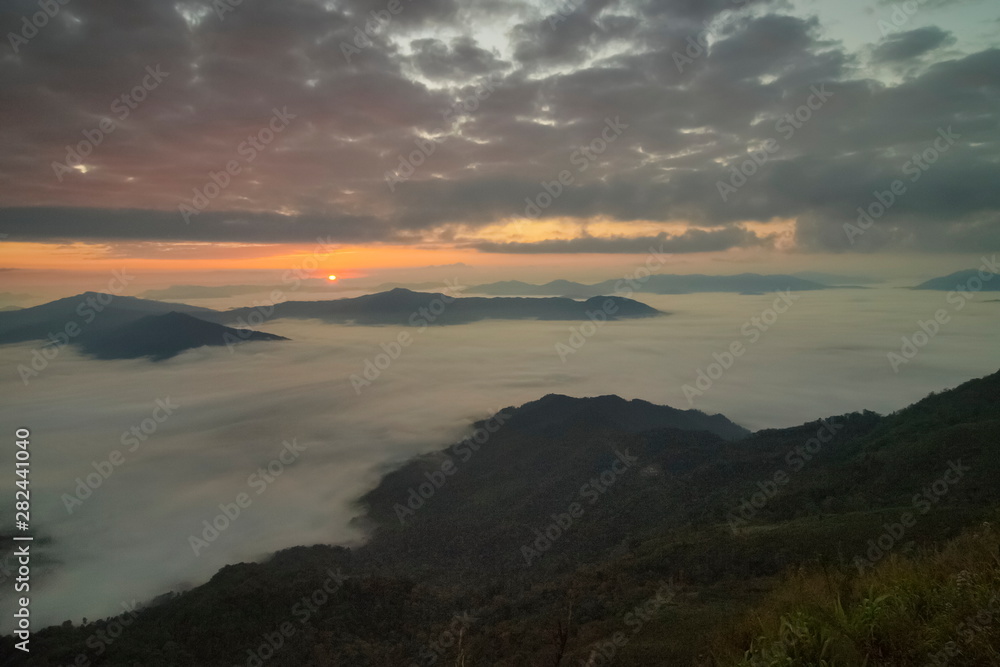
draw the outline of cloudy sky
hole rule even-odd
[[[380,270],[464,263],[523,278],[542,266],[564,277],[607,279],[605,268],[626,264],[653,245],[675,255],[678,272],[847,267],[938,266],[955,270],[1000,246],[1000,5],[986,0],[926,0],[902,6],[880,0],[682,0],[527,2],[512,0],[101,0],[52,1],[49,18],[36,0],[9,0],[0,11],[5,44],[0,54],[0,266],[12,282],[52,271],[106,271],[122,265],[154,272],[246,272],[287,268],[313,252],[319,238],[334,249],[317,270],[358,278]],[[878,191],[888,209],[857,234],[858,207],[879,213]]]

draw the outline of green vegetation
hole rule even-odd
[[[926,665],[979,666],[1000,664],[1000,533],[988,522],[980,530],[967,532],[954,540],[911,557],[892,555],[873,570],[860,575],[817,569],[791,571],[764,603],[757,605],[744,623],[718,639],[719,664],[747,667],[865,666],[872,667],[901,667]]]

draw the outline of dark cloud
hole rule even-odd
[[[724,251],[735,247],[746,247],[768,245],[772,242],[769,237],[762,237],[744,228],[734,227],[729,229],[715,230],[691,229],[682,234],[676,235],[661,234],[647,237],[617,238],[586,237],[567,240],[551,240],[527,243],[501,243],[489,242],[477,243],[474,247],[483,252],[527,254],[564,253],[648,253],[651,247],[662,253],[688,253]]]
[[[877,62],[894,62],[912,60],[946,44],[954,43],[954,38],[946,31],[934,26],[930,26],[888,36],[873,50],[873,59]]]
[[[387,1],[352,0],[340,5],[310,0],[244,2],[220,17],[208,3],[117,0],[67,6],[27,43],[0,56],[0,190],[7,209],[0,212],[0,228],[18,239],[224,240],[256,242],[309,241],[322,234],[348,243],[449,238],[448,226],[470,229],[525,215],[526,203],[566,171],[572,178],[541,216],[691,223],[695,227],[736,229],[740,222],[798,221],[797,244],[803,249],[926,248],[945,251],[996,243],[1000,141],[1000,49],[965,52],[940,28],[911,29],[854,53],[828,38],[818,20],[789,14],[789,3],[668,0],[644,3],[581,0],[550,16],[525,2],[402,2],[401,11],[361,40],[367,17],[388,7]],[[948,127],[959,136],[862,241],[849,245],[841,227],[892,181]],[[277,107],[296,118],[187,225],[176,211],[239,154],[240,143],[259,132]],[[53,168],[105,118],[117,123],[85,159],[87,169],[56,175]],[[146,67],[158,65],[171,74],[122,120],[111,104],[142,81]],[[718,188],[770,138],[779,148],[725,201]],[[865,68],[871,60],[905,68],[905,75],[886,81]],[[3,33],[20,30],[21,4],[0,11]],[[625,127],[612,143],[600,139],[609,118]],[[818,87],[833,93],[819,108],[808,109]],[[692,230],[689,248],[716,248]],[[726,240],[732,247],[760,242],[751,235]],[[387,174],[404,173],[388,188]],[[585,237],[578,247],[601,245]]]
[[[391,232],[371,218],[343,216],[339,217],[312,215],[283,216],[279,214],[229,211],[222,212],[206,211],[191,218],[187,224],[179,212],[123,209],[28,207],[30,208],[0,208],[0,228],[7,229],[11,241],[50,241],[67,242],[76,239],[95,241],[119,240],[134,241],[242,241],[254,243],[278,243],[287,242],[310,243],[323,242],[336,243],[381,241],[390,237]]]
[[[493,53],[479,47],[472,37],[464,36],[452,40],[450,47],[442,41],[434,38],[424,38],[411,42],[413,64],[426,76],[433,78],[441,78],[455,80],[461,80],[476,76],[483,76],[505,69],[505,63]]]

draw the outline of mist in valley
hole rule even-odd
[[[117,614],[127,605],[202,583],[226,564],[263,558],[278,549],[313,543],[358,544],[365,536],[351,521],[359,512],[353,501],[377,483],[381,474],[416,454],[445,447],[461,438],[475,421],[550,393],[584,396],[611,394],[724,415],[752,430],[793,425],[821,417],[866,409],[888,414],[928,394],[1000,368],[996,331],[1000,304],[980,293],[956,310],[943,293],[879,288],[796,293],[783,313],[770,316],[776,295],[701,294],[676,296],[637,295],[633,297],[670,314],[664,317],[589,325],[569,322],[489,321],[460,326],[416,328],[343,326],[292,320],[268,320],[254,328],[288,337],[291,341],[192,350],[167,361],[95,361],[65,347],[43,372],[25,385],[14,369],[30,360],[35,343],[0,346],[3,422],[32,430],[32,523],[39,540],[33,562],[32,612],[36,626]],[[896,373],[887,358],[941,308],[951,317]],[[728,350],[739,341],[745,350],[699,396],[684,392]],[[199,547],[205,527],[242,493],[251,501],[215,538]],[[110,465],[111,473],[83,499],[77,482]],[[413,339],[386,365],[387,355],[403,331]],[[5,596],[2,610],[7,632],[11,599]],[[3,478],[0,490],[13,495],[13,479]],[[281,474],[261,476],[269,465]],[[227,305],[246,305],[238,296]]]

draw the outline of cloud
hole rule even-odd
[[[28,241],[110,240],[114,239],[131,240],[239,241],[260,243],[313,242],[321,241],[334,243],[381,241],[392,233],[377,221],[366,217],[311,215],[282,215],[274,213],[227,211],[207,211],[194,216],[188,224],[177,211],[134,210],[126,209],[29,207],[0,209],[0,226],[9,230],[13,240]]]
[[[890,35],[880,42],[873,51],[873,59],[877,62],[894,62],[912,60],[944,45],[954,43],[954,38],[946,31],[934,26],[927,27]]]
[[[524,216],[525,201],[568,170],[574,179],[544,216],[656,221],[707,228],[798,219],[798,249],[859,250],[836,239],[857,208],[894,180],[909,157],[926,149],[940,128],[953,128],[962,138],[894,207],[866,243],[882,238],[878,248],[953,251],[996,239],[1000,142],[1000,49],[977,49],[939,28],[919,28],[854,51],[829,38],[826,26],[787,3],[676,0],[635,4],[588,0],[550,24],[548,14],[525,2],[411,3],[370,35],[370,43],[347,59],[343,51],[371,13],[386,7],[376,0],[353,0],[340,6],[312,0],[263,0],[242,4],[221,19],[201,3],[114,2],[68,5],[18,53],[0,57],[0,117],[5,140],[0,169],[6,209],[0,210],[0,227],[21,241],[114,240],[301,242],[324,236],[351,243],[435,239]],[[240,144],[264,127],[274,108],[287,108],[296,118],[186,225],[175,211],[239,155]],[[777,139],[781,148],[726,202],[717,193],[732,168],[768,139]],[[146,66],[158,64],[171,75],[124,119],[117,119],[110,103],[137,85]],[[104,117],[117,123],[85,159],[85,167],[57,178],[53,169]],[[806,105],[814,86],[824,86],[835,95],[790,137],[777,124]],[[598,138],[607,118],[620,118],[629,128],[583,168],[574,157]],[[708,46],[680,69],[675,58],[709,32]],[[491,82],[471,106],[447,121],[445,112],[474,94],[483,81]],[[390,191],[386,176],[407,167],[413,155],[420,163]],[[905,76],[885,79],[871,63],[906,66]],[[20,15],[9,9],[0,14],[3,30],[19,30]]]
[[[480,251],[492,253],[543,254],[548,253],[628,253],[637,254],[648,253],[651,248],[663,253],[677,253],[716,252],[738,247],[766,246],[772,243],[771,237],[762,237],[751,231],[738,227],[715,231],[692,229],[677,235],[662,234],[646,237],[625,237],[609,238],[587,237],[564,240],[553,240],[525,243],[507,243],[487,242],[477,243],[473,246]]]

